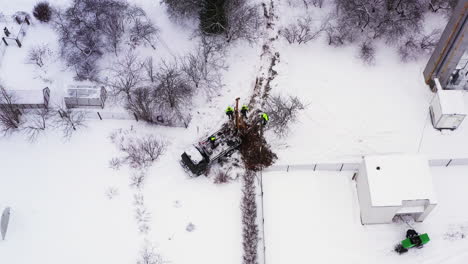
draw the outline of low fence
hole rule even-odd
[[[335,171],[339,172],[342,171],[358,171],[360,164],[359,162],[349,162],[347,163],[317,163],[305,164],[283,165],[274,165],[262,171],[265,172],[279,172],[302,171],[306,170],[309,171]],[[439,167],[462,166],[468,166],[468,158],[449,158],[445,159],[430,159],[428,164],[432,167]]]

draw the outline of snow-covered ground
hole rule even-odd
[[[90,123],[88,128],[78,133],[68,142],[64,142],[61,136],[53,133],[31,144],[16,136],[1,141],[0,162],[0,207],[11,206],[10,224],[5,241],[0,242],[0,263],[18,264],[31,263],[125,263],[135,263],[146,240],[170,263],[238,263],[241,255],[240,196],[240,184],[235,182],[228,185],[216,185],[204,177],[190,179],[177,162],[181,153],[181,146],[171,146],[161,161],[148,172],[146,184],[141,191],[129,186],[131,173],[126,168],[116,171],[108,167],[109,159],[120,154],[107,137],[114,129],[121,128],[128,129],[132,126],[136,129],[162,135],[167,139],[183,138],[186,131],[142,126],[125,121],[117,121],[102,123],[95,121]],[[134,194],[143,194],[145,206],[149,213],[149,234],[140,234],[135,216]],[[191,233],[185,229],[191,222],[195,228]]]
[[[7,205],[13,209],[6,241],[0,241],[0,263],[14,264],[35,263],[135,263],[144,245],[149,243],[167,261],[176,264],[194,263],[219,264],[240,263],[242,254],[240,202],[241,188],[239,181],[215,186],[210,178],[189,178],[179,165],[180,154],[193,143],[225,122],[224,109],[239,96],[244,104],[250,96],[260,67],[261,42],[251,46],[241,42],[230,47],[226,59],[230,67],[223,75],[224,87],[211,99],[196,96],[190,125],[187,129],[150,126],[132,121],[91,121],[68,141],[63,140],[58,131],[49,130],[34,143],[28,143],[22,134],[0,138],[0,209]],[[398,152],[421,152],[432,158],[468,157],[468,150],[461,142],[465,142],[468,131],[467,120],[457,131],[442,134],[432,129],[428,115],[429,102],[433,95],[424,83],[422,73],[427,57],[411,63],[400,63],[395,51],[382,44],[378,46],[376,66],[366,66],[355,57],[357,47],[332,48],[322,38],[301,46],[290,45],[280,38],[274,46],[281,56],[272,92],[297,95],[310,105],[301,114],[286,141],[268,137],[279,157],[278,164],[304,164],[320,161],[341,161],[359,158],[363,155]],[[464,188],[467,168],[433,168],[439,205],[424,224],[417,224],[418,230],[428,232],[433,240],[422,250],[395,257],[390,248],[404,236],[404,225],[362,227],[359,223],[359,211],[350,174],[301,172],[264,174],[265,184],[276,191],[275,197],[264,197],[270,204],[266,212],[267,263],[393,263],[397,261],[405,263],[463,263],[468,258],[463,251],[468,245],[466,240],[444,240],[446,232],[468,229],[468,214],[462,208],[468,201]],[[73,82],[73,74],[58,56],[57,34],[48,26],[34,21],[23,41],[23,48],[8,47],[0,67],[0,79],[7,88],[15,90],[50,88],[53,104],[59,104],[66,87]],[[144,187],[140,190],[129,186],[132,172],[124,168],[117,171],[109,168],[109,160],[119,154],[107,136],[116,129],[131,129],[160,136],[169,142],[168,150],[150,170]],[[140,55],[166,59],[183,54],[193,49],[196,43],[192,36],[193,27],[172,22],[158,1],[131,0],[142,6],[160,30],[156,52],[149,48],[139,50]],[[56,55],[45,71],[25,62],[28,50],[38,44],[46,44]],[[139,233],[136,218],[135,195],[143,195],[150,231],[146,234]],[[2,2],[2,13],[11,14],[19,10],[30,11],[36,2],[29,0]],[[279,18],[276,30],[294,18],[284,1],[276,1]],[[54,0],[50,4],[66,6],[70,1]],[[190,223],[195,227],[191,232],[185,230]],[[290,228],[286,233],[282,228],[283,224]]]
[[[451,263],[456,264],[468,262],[468,211],[463,209],[468,201],[468,194],[465,189],[468,184],[468,167],[454,167],[450,168],[432,168],[435,190],[439,203],[424,222],[411,224],[417,231],[429,234],[431,241],[422,249],[411,250],[403,256],[393,252],[393,246],[403,240],[408,226],[402,222],[391,224],[362,226],[360,220],[360,215],[355,184],[351,179],[353,173],[317,172],[306,171],[298,172],[271,172],[263,174],[266,263],[271,264],[298,263],[407,263]]]

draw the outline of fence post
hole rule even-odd
[[[287,172],[289,172],[289,165],[287,165]]]
[[[314,167],[313,171],[316,171],[317,164],[315,164]]]
[[[99,115],[100,120],[102,120],[102,118],[99,112],[97,112],[98,117]]]
[[[5,45],[8,46],[8,44],[5,38],[6,37],[2,37],[2,39]]]
[[[339,171],[341,172],[344,166],[344,163],[342,163],[342,164]]]
[[[452,159],[450,159],[448,163],[447,162],[446,167],[448,167],[452,161]]]

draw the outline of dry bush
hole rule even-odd
[[[229,172],[229,170],[225,171],[220,169],[216,172],[214,182],[216,184],[222,184],[229,183],[231,179]]]
[[[187,77],[187,80],[190,81],[195,89],[201,88],[205,93],[209,101],[209,99],[222,87],[221,74],[221,70],[226,70],[227,68],[224,58],[226,56],[224,45],[218,38],[213,38],[201,36],[201,42],[196,51],[181,58],[181,69]]]
[[[297,117],[300,111],[305,109],[306,105],[296,96],[289,96],[285,97],[280,95],[274,95],[276,96],[271,96],[266,100],[265,111],[269,114],[270,120],[267,125],[267,129],[272,129],[277,135],[281,137],[286,136],[289,130],[290,124],[297,121]]]
[[[361,43],[359,47],[359,58],[365,63],[369,65],[371,65],[375,63],[375,47],[372,42],[368,41],[365,41]]]
[[[289,25],[281,30],[281,35],[291,44],[296,43],[301,44],[305,44],[317,38],[325,29],[324,25],[318,29],[314,29],[313,21],[310,16],[307,16],[296,19],[298,20],[294,23]]]
[[[69,139],[75,131],[76,131],[80,128],[86,127],[86,113],[82,111],[77,110],[67,109],[66,107],[58,106],[57,111],[58,114],[54,116],[53,124],[55,128],[62,130],[63,136],[64,138]]]
[[[20,117],[21,113],[17,107],[16,108],[16,103],[17,99],[14,95],[8,92],[4,87],[0,85],[0,131],[5,134],[8,134],[19,129],[20,125]]]
[[[140,256],[138,260],[137,259],[137,264],[161,264],[166,263],[162,258],[156,251],[154,247],[147,242],[146,242],[140,252]]]
[[[41,68],[45,65],[45,64],[51,57],[53,53],[52,52],[48,47],[47,45],[39,45],[31,47],[31,48],[28,53],[27,62],[28,63],[36,65]]]
[[[144,169],[150,166],[165,152],[167,144],[166,142],[152,135],[137,136],[132,130],[117,130],[111,134],[110,139],[124,155],[120,160],[124,164],[129,164],[130,167],[137,169]]]
[[[28,138],[28,140],[32,142],[36,140],[39,135],[46,130],[49,125],[49,120],[53,116],[49,108],[45,108],[43,109],[37,109],[32,111],[27,115],[26,120],[21,128],[24,131]]]

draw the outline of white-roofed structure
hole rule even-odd
[[[64,98],[65,104],[67,108],[93,107],[97,107],[104,108],[106,99],[107,97],[107,93],[106,89],[102,86],[82,85],[70,85],[67,90],[67,94]]]
[[[395,216],[402,215],[411,215],[417,221],[423,221],[436,205],[437,201],[433,188],[432,177],[430,173],[428,161],[419,155],[383,155],[379,156],[369,156],[365,157],[360,167],[357,177],[357,191],[359,200],[361,216],[361,222],[364,224],[377,224],[390,223]]]
[[[434,127],[438,129],[455,129],[459,127],[466,116],[466,111],[464,103],[464,91],[458,90],[443,90],[439,89],[431,102],[430,111],[432,122]]]

